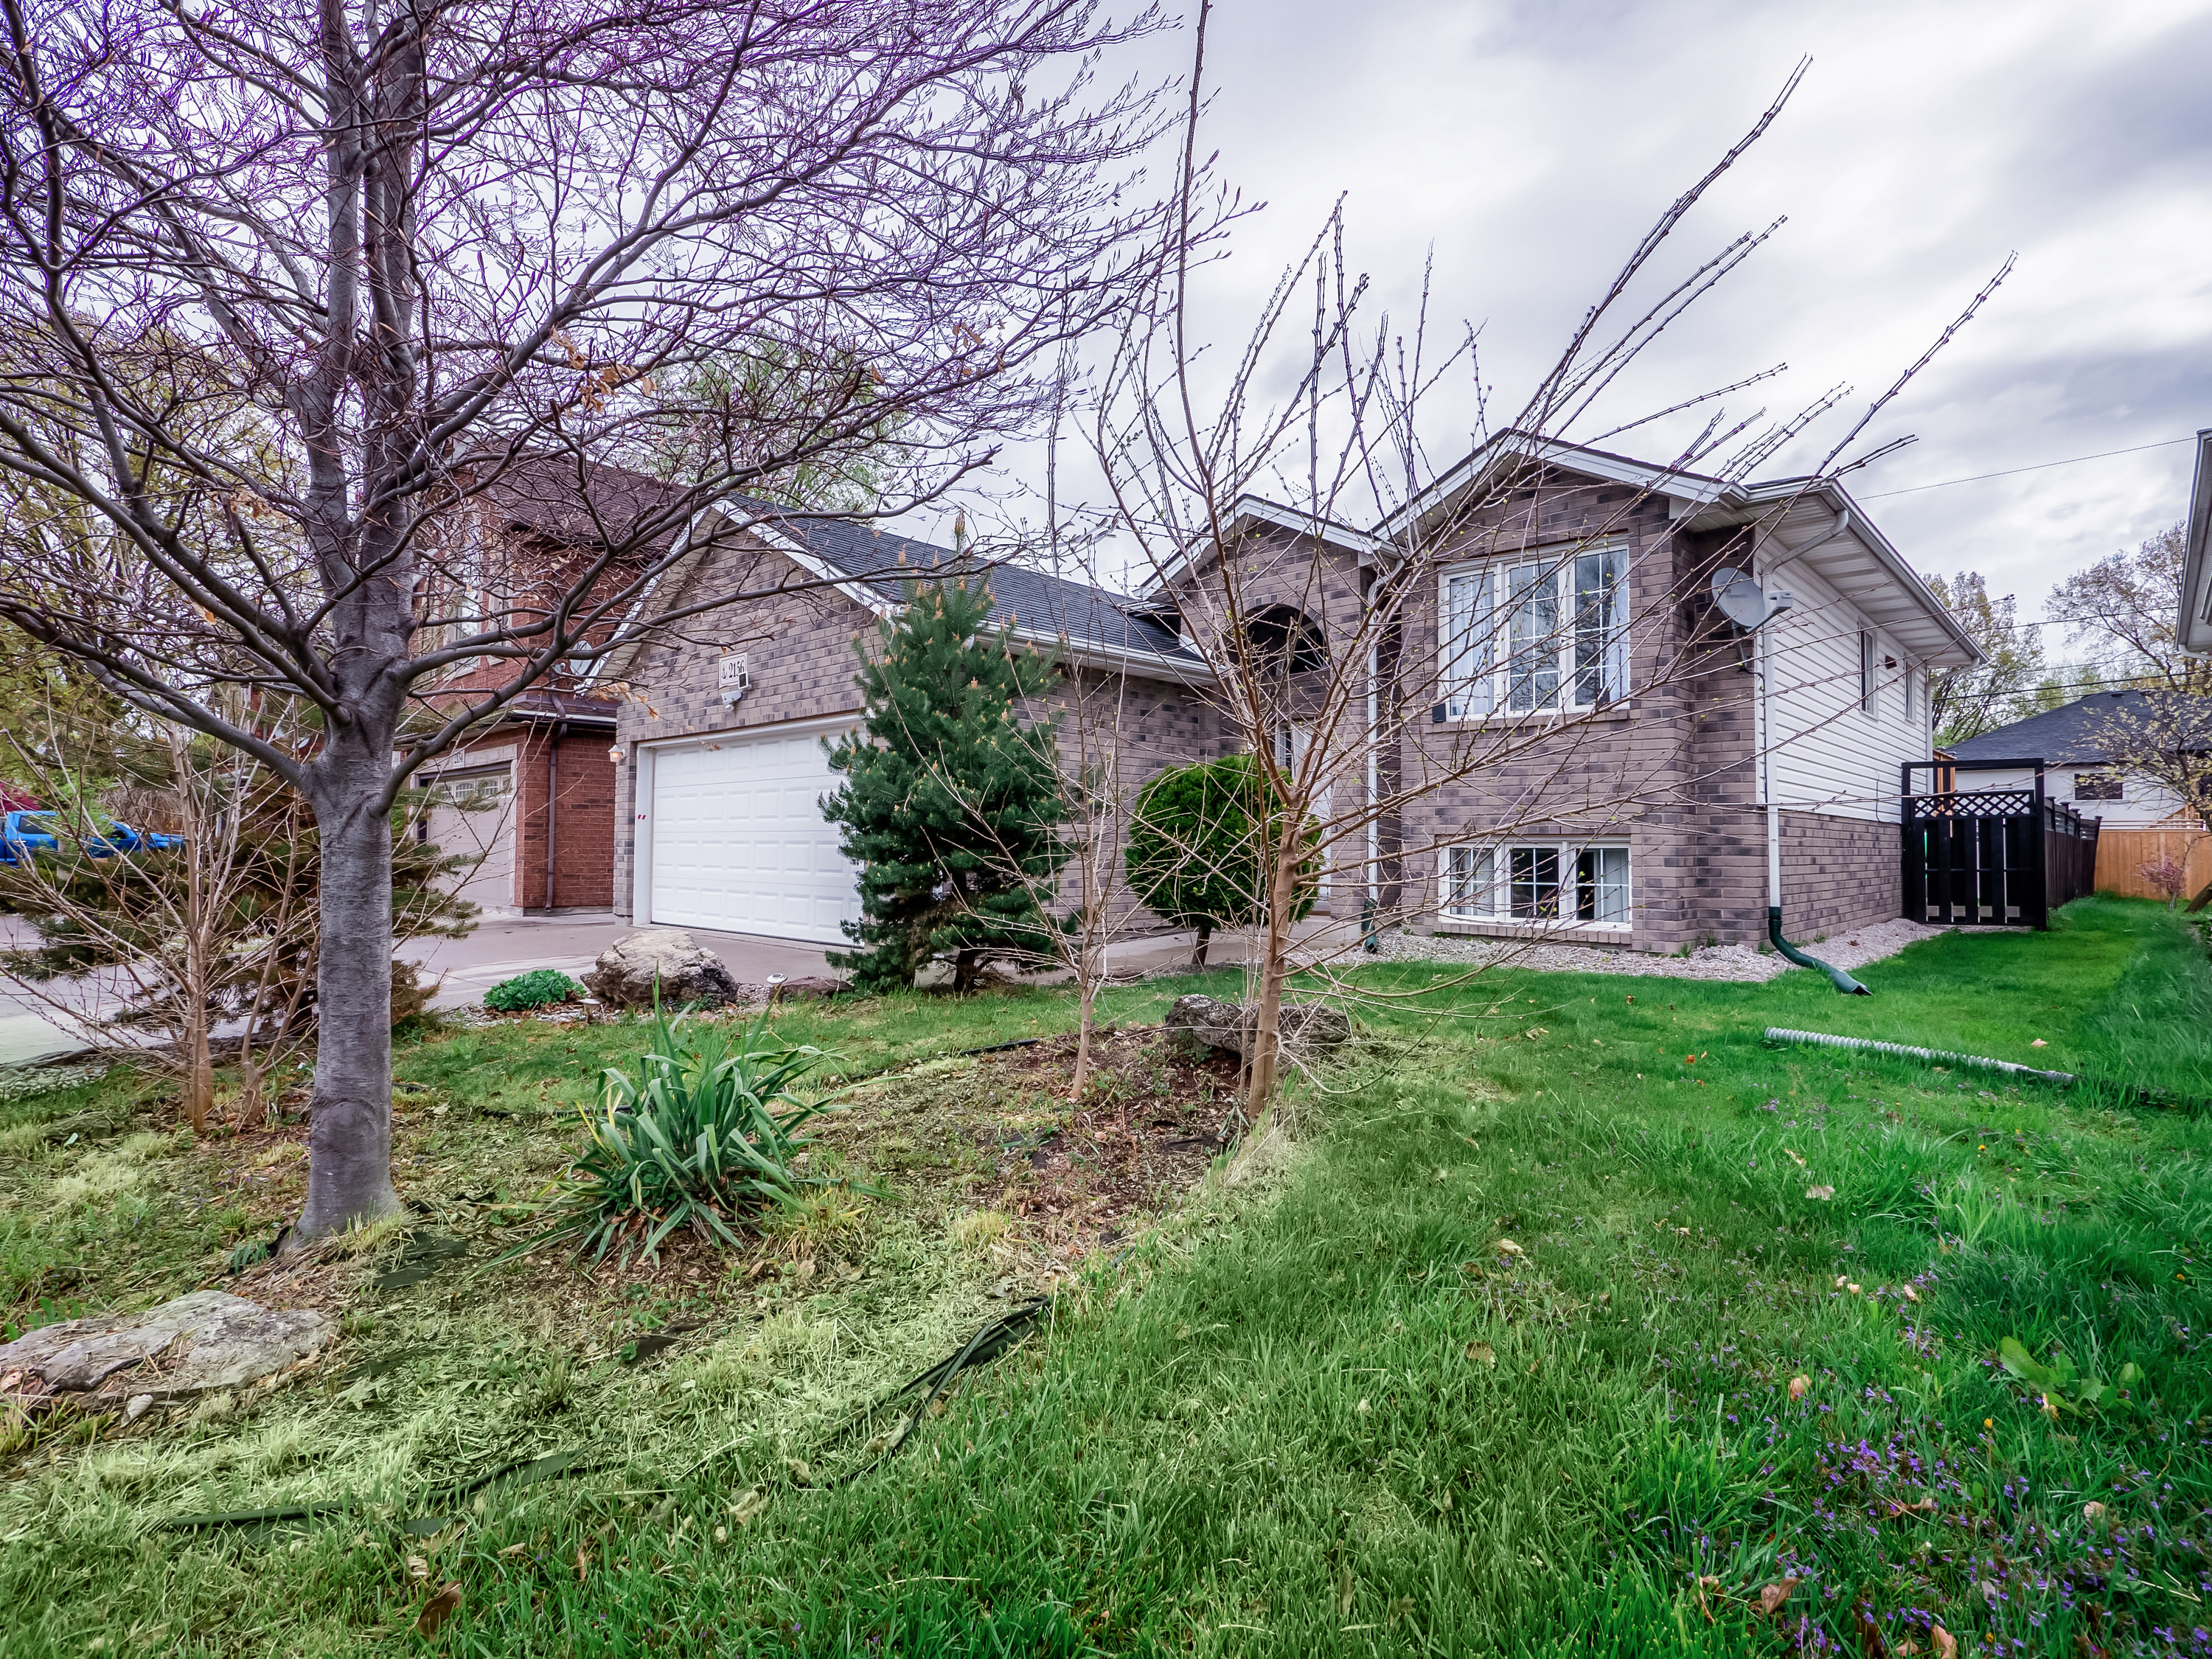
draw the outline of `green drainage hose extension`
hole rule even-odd
[[[1766,1028],[1765,1039],[1771,1042],[1809,1044],[1865,1051],[1931,1062],[1979,1068],[2063,1085],[2069,1085],[2080,1080],[2075,1074],[2040,1069],[1992,1058],[1953,1053],[1889,1042],[1778,1028]]]
[[[1869,988],[1844,972],[1803,952],[1788,942],[1782,934],[1782,913],[1780,906],[1770,906],[1767,912],[1771,941],[1780,954],[1796,965],[1818,969],[1825,973],[1840,994],[1872,995]]]

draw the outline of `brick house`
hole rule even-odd
[[[1930,756],[1927,672],[1973,660],[1976,649],[1902,557],[1840,486],[1788,478],[1747,485],[1510,432],[1487,443],[1370,532],[1314,526],[1291,511],[1256,499],[1237,502],[1228,541],[1245,617],[1286,618],[1325,650],[1358,634],[1360,612],[1403,545],[1423,546],[1417,584],[1368,666],[1372,696],[1395,711],[1373,744],[1346,720],[1319,739],[1340,750],[1319,768],[1335,800],[1399,801],[1331,846],[1338,882],[1362,885],[1377,922],[1425,933],[1560,939],[1648,951],[1764,938],[1769,902],[1781,902],[1791,930],[1810,936],[1901,915],[1899,767]],[[1754,596],[1788,590],[1793,603],[1753,629],[1729,623],[1714,601],[1714,574],[1745,572]],[[1168,573],[1157,592],[1197,625],[1220,628],[1207,603],[1224,586],[1203,569]],[[1300,692],[1286,685],[1280,752],[1298,749]]]
[[[1973,659],[1974,647],[1856,502],[1834,483],[1738,483],[1560,442],[1501,434],[1374,531],[1323,526],[1256,498],[1237,502],[1231,534],[1244,629],[1281,673],[1279,758],[1322,750],[1329,865],[1322,908],[1427,933],[1565,938],[1647,951],[1760,939],[1777,896],[1793,933],[1820,934],[1900,915],[1900,764],[1930,757],[1926,673]],[[614,745],[585,762],[612,791],[611,906],[629,920],[836,945],[857,908],[853,879],[817,801],[833,785],[823,743],[858,723],[855,645],[898,604],[906,578],[951,562],[954,552],[845,522],[802,520],[736,501],[696,516],[641,615],[683,620],[603,665],[578,690],[611,702]],[[1237,746],[1208,664],[1206,630],[1223,628],[1204,568],[1176,571],[1137,599],[1014,567],[989,574],[998,617],[1061,658],[1078,706],[1114,710],[1124,781]],[[1401,545],[1425,544],[1421,583],[1365,670],[1370,698],[1414,718],[1318,726],[1334,659]],[[1713,596],[1720,570],[1744,572],[1753,597],[1788,592],[1792,603],[1750,629],[1728,621]],[[1468,745],[1507,736],[1496,765],[1466,765]]]
[[[612,901],[617,780],[607,759],[619,705],[586,664],[558,665],[417,775],[425,799],[408,832],[477,862],[455,881],[455,890],[492,916],[607,909]],[[441,617],[437,632],[456,640],[495,616],[527,626],[544,619],[611,546],[624,549],[586,588],[587,592],[617,592],[670,542],[662,523],[674,493],[631,472],[547,457],[503,458],[478,482],[465,465],[458,471],[469,493],[453,545],[430,556],[424,612]],[[430,714],[511,685],[516,675],[509,661],[489,656],[462,659],[422,696]],[[603,640],[617,623],[611,619],[589,633]],[[435,648],[435,638],[418,641],[418,651]]]
[[[853,874],[817,803],[838,781],[828,767],[824,744],[860,723],[856,648],[897,605],[914,575],[954,567],[956,552],[846,522],[777,516],[764,503],[732,501],[687,526],[685,548],[648,602],[653,615],[666,618],[735,591],[755,596],[709,610],[607,661],[599,679],[630,688],[617,707],[613,777],[618,823],[611,872],[613,909],[638,925],[679,926],[835,945],[848,944],[840,925],[860,915]],[[995,615],[1020,640],[1052,652],[1065,671],[1059,699],[1077,712],[1110,710],[1117,730],[1113,762],[1132,783],[1172,763],[1223,753],[1224,735],[1203,689],[1206,671],[1166,623],[1139,602],[1027,568],[1002,566],[986,574]]]

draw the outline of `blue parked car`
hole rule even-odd
[[[0,865],[17,866],[24,856],[39,853],[58,854],[62,848],[61,826],[54,812],[40,811],[9,811],[0,821]],[[149,850],[164,851],[183,845],[183,837],[156,832],[141,832],[119,823],[111,823],[106,834],[88,838],[82,842],[83,850],[94,859]]]

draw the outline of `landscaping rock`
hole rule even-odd
[[[776,989],[777,1000],[784,1001],[826,999],[838,994],[843,988],[842,981],[823,976],[802,976],[786,979]]]
[[[584,976],[583,983],[602,1004],[625,1007],[652,1006],[657,994],[661,1006],[672,1010],[691,1003],[717,1006],[740,1000],[740,989],[718,956],[679,929],[653,927],[623,937],[599,955],[593,970]]]
[[[40,1328],[0,1348],[0,1373],[18,1370],[43,1379],[51,1391],[91,1391],[118,1371],[181,1351],[183,1362],[162,1378],[162,1392],[173,1395],[240,1385],[281,1370],[317,1351],[335,1333],[336,1322],[327,1314],[302,1310],[270,1310],[223,1292],[202,1290],[133,1316],[73,1320]]]
[[[1228,1002],[1195,993],[1177,999],[1164,1021],[1169,1030],[1185,1033],[1188,1040],[1206,1047],[1225,1049],[1247,1060],[1256,1026],[1256,1012],[1253,1006]],[[1278,1030],[1284,1047],[1296,1055],[1336,1048],[1350,1038],[1350,1024],[1345,1014],[1324,1003],[1285,1003],[1279,1010]]]

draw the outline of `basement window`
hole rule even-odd
[[[1462,845],[1443,848],[1442,915],[1449,921],[1589,926],[1628,929],[1632,922],[1629,849],[1625,846],[1595,846],[1556,842],[1528,842],[1499,846]]]

